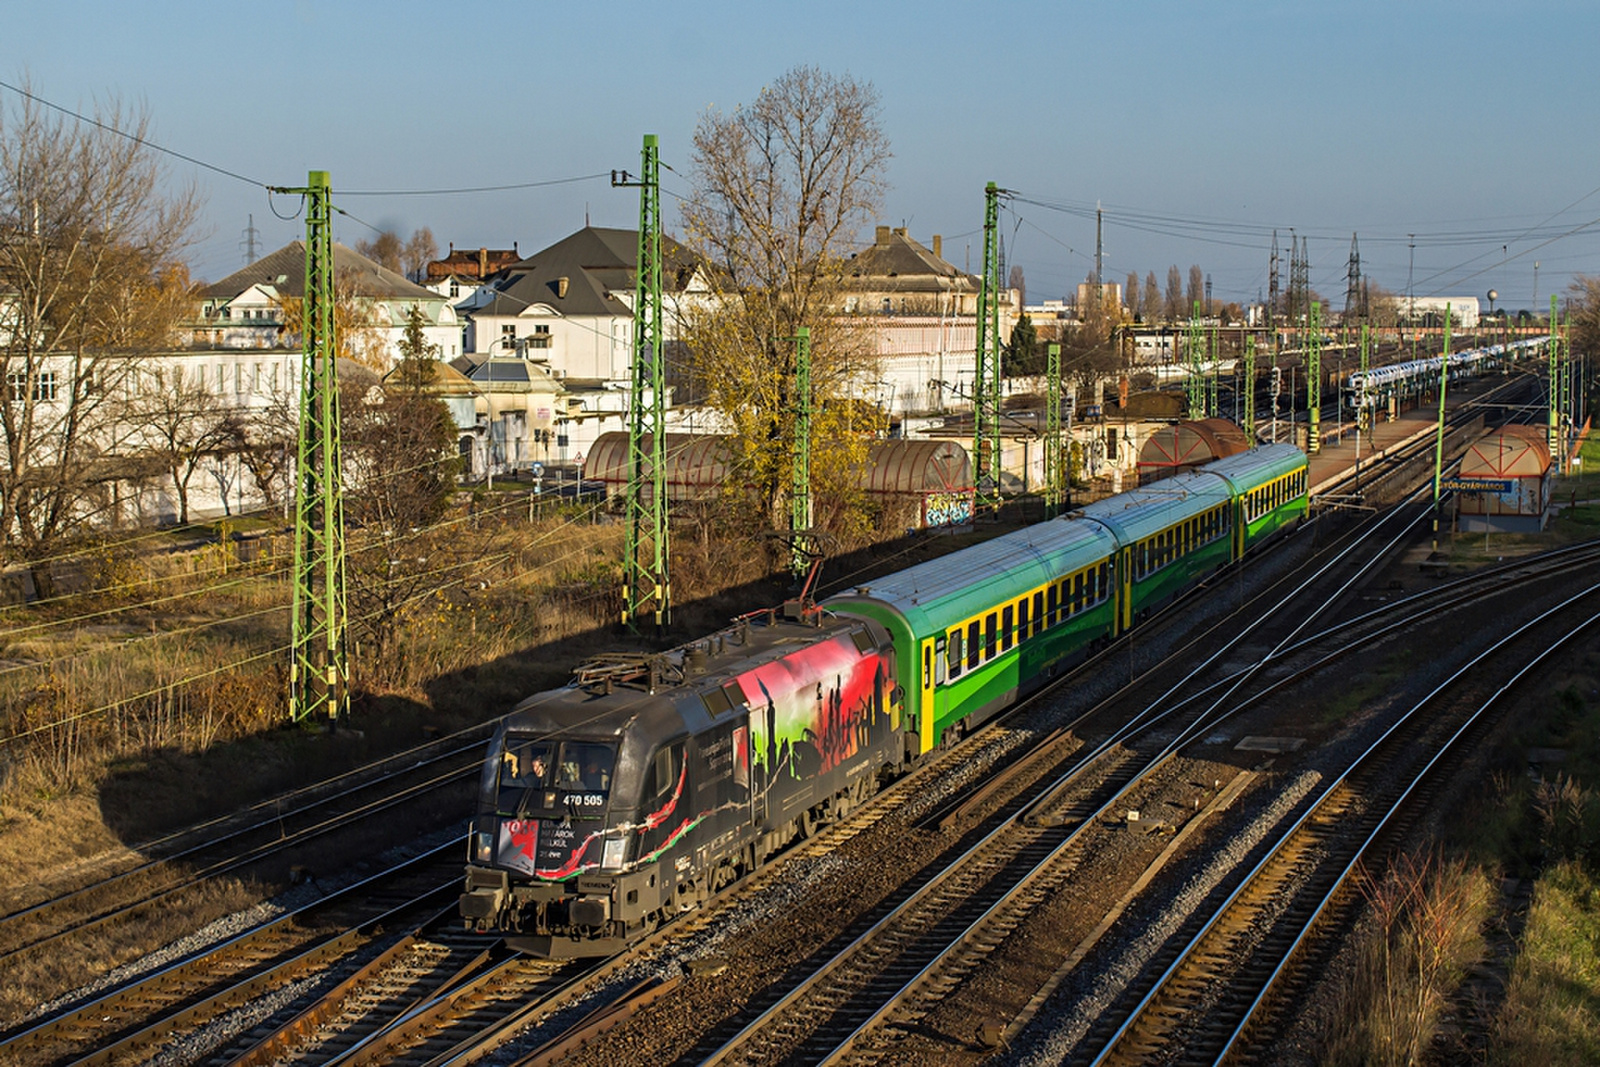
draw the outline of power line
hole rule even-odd
[[[0,88],[8,89],[44,106],[115,135],[131,142],[236,180],[258,187],[266,187],[266,183],[248,177],[233,171],[166,147],[147,138],[137,136],[119,128],[48,100],[28,90],[0,80]]]
[[[384,191],[364,190],[335,190],[338,196],[404,197],[411,196],[437,196],[488,193],[540,188],[591,181],[609,177],[609,172],[599,172],[593,174],[518,183],[471,187]]]

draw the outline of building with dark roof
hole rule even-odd
[[[195,318],[184,327],[191,343],[226,348],[299,348],[299,338],[286,329],[284,303],[303,299],[305,288],[305,245],[298,240],[199,290]],[[462,346],[461,325],[449,300],[339,243],[333,245],[335,288],[339,298],[350,297],[372,324],[366,345],[356,344],[374,365],[387,365],[399,361],[399,347],[412,307],[421,308],[425,319],[424,337],[445,361],[459,355]]]
[[[934,234],[932,250],[909,237],[906,227],[876,226],[874,243],[851,257],[846,282],[846,312],[927,315],[975,315],[981,279],[955,267],[942,257],[942,237]]]
[[[627,382],[631,375],[633,308],[638,231],[588,226],[509,267],[476,297],[470,314],[469,351],[481,356],[515,353],[548,365],[555,377]],[[695,288],[704,289],[693,255],[675,241],[663,237],[663,292],[668,299]],[[677,336],[674,321],[664,325],[668,340]]]

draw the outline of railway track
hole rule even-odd
[[[1090,1033],[1089,1041],[1100,1046],[1091,1064],[1174,1062],[1219,1063],[1240,1052],[1246,1033],[1270,1025],[1269,1013],[1306,975],[1290,971],[1298,956],[1312,954],[1314,943],[1349,897],[1355,871],[1364,863],[1381,864],[1383,852],[1398,847],[1470,744],[1482,736],[1499,701],[1524,677],[1600,620],[1600,614],[1587,614],[1574,626],[1563,621],[1600,588],[1593,584],[1481,651],[1405,713],[1320,794],[1154,978],[1110,1035]],[[1510,652],[1527,650],[1516,672],[1491,671],[1492,661],[1519,662]],[[1553,637],[1548,631],[1554,621],[1565,631]]]
[[[789,984],[736,1032],[701,1050],[709,1063],[872,1062],[881,1054],[872,1039],[890,1018],[910,1019],[958,985],[1044,899],[1057,892],[1082,862],[1080,840],[1184,747],[1235,714],[1403,626],[1414,625],[1423,614],[1446,612],[1486,592],[1458,588],[1435,592],[1366,616],[1288,651],[1281,643],[1275,656],[1305,662],[1245,692],[1242,683],[1259,672],[1254,667],[1225,678],[1162,711],[1134,716],[1131,726],[1114,733],[1059,779],[1029,788],[1002,811],[1003,821],[862,934],[823,953],[826,961]],[[1547,565],[1552,575],[1593,564],[1595,549]],[[1510,570],[1490,584],[1501,593],[1516,580]],[[1312,654],[1312,646],[1332,641],[1340,647]],[[1165,698],[1196,682],[1193,676],[1170,689]],[[1391,616],[1385,625],[1372,625],[1381,613]]]
[[[475,780],[481,765],[482,737],[465,742],[458,736],[381,761],[375,765],[252,806],[238,817],[207,822],[135,847],[137,852],[151,857],[94,881],[24,903],[16,902],[0,919],[0,967],[15,956],[44,951],[65,939],[145,916],[210,879],[256,872],[273,863],[286,870],[295,851],[399,807]]]
[[[17,1064],[54,1063],[97,1065],[136,1061],[177,1034],[245,1006],[264,993],[328,970],[369,944],[388,928],[415,923],[418,917],[435,912],[457,894],[462,843],[453,841],[229,939],[89,998],[0,1033],[0,1061]]]

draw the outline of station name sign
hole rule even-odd
[[[1481,493],[1508,493],[1514,490],[1514,480],[1506,479],[1463,478],[1458,477],[1445,479],[1441,483],[1442,490],[1449,491]]]

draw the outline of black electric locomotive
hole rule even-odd
[[[768,854],[871,795],[880,773],[906,761],[893,653],[887,632],[877,622],[793,607],[738,620],[731,628],[666,654],[592,661],[567,687],[526,700],[508,716],[492,742],[481,780],[461,914],[471,928],[504,930],[514,945],[547,957],[612,953],[671,914],[688,909],[765,860]]]

